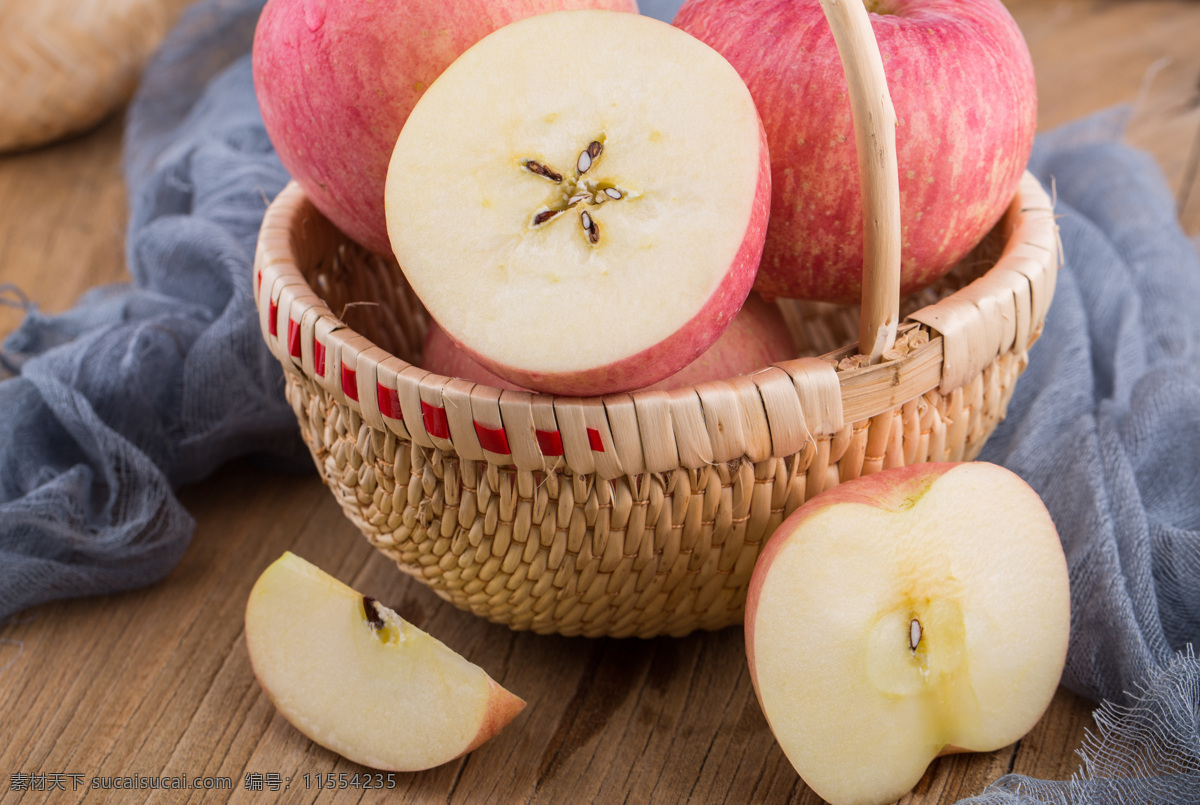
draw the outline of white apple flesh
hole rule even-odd
[[[394,254],[416,294],[454,341],[487,369],[521,387],[555,394],[594,395],[645,387],[687,366],[719,337],[744,301],[756,276],[769,209],[770,171],[765,136],[749,91],[725,59],[695,38],[649,17],[609,11],[561,11],[520,20],[482,39],[446,69],[419,101],[398,137],[386,184],[386,215]]]
[[[745,638],[751,677],[762,708],[781,747],[806,784],[833,805],[875,805],[894,801],[913,788],[936,755],[957,751],[991,751],[1015,742],[1034,726],[1050,703],[1064,667],[1070,624],[1068,573],[1054,524],[1037,494],[1013,472],[987,463],[909,465],[844,483],[808,501],[776,530],[755,567],[748,594]]]
[[[483,671],[431,636],[289,551],[264,571],[250,594],[245,617],[246,641],[254,673],[278,711],[305,736],[348,759],[372,768],[393,771],[417,771],[445,763],[473,750],[496,734],[523,709],[525,702],[507,691]]]

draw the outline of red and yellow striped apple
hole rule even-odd
[[[586,396],[646,387],[684,368],[715,342],[747,299],[758,267],[769,209],[770,169],[765,135],[750,93],[731,65],[710,47],[664,22],[640,15],[591,10],[554,12],[517,21],[484,38],[448,67],[416,104],[397,140],[386,182],[386,211],[393,252],[416,295],[451,338],[476,361],[517,386],[549,393]]]
[[[833,805],[878,805],[896,800],[914,787],[936,755],[962,751],[993,751],[1016,741],[1035,725],[1052,699],[1064,666],[1070,627],[1070,596],[1066,563],[1056,529],[1039,495],[1015,474],[994,464],[977,463],[908,465],[843,483],[807,501],[776,529],[754,568],[748,593],[744,635],[751,678],[764,714],[782,749],[807,785]]]
[[[1031,59],[1023,35],[1000,0],[866,0],[897,118],[896,140],[901,198],[902,252],[901,294],[911,293],[947,272],[995,225],[1009,204],[1029,158],[1036,125],[1036,87]],[[714,47],[734,65],[751,90],[767,130],[773,176],[771,220],[756,288],[768,295],[857,304],[861,294],[863,236],[857,159],[844,71],[834,40],[818,0],[687,0],[673,23]]]
[[[603,8],[637,13],[636,0],[363,0],[268,0],[260,17],[253,45],[253,71],[255,88],[266,129],[283,164],[318,209],[347,235],[378,254],[390,254],[383,205],[383,189],[391,152],[405,119],[424,91],[457,56],[491,31],[524,17],[567,8]]]

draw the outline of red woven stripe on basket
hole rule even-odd
[[[551,431],[535,430],[536,436],[539,447],[544,456],[561,456],[564,454],[561,433],[558,431]]]
[[[288,329],[288,352],[291,357],[298,358],[301,356],[300,330],[299,324],[293,319],[289,318]]]
[[[354,401],[358,401],[358,394],[356,376],[356,370],[343,363],[341,375],[342,389],[346,397]]]
[[[325,377],[326,371],[326,346],[318,340],[314,338],[313,350],[314,364],[314,369],[317,376],[321,377]]]
[[[491,428],[483,425],[477,421],[473,423],[482,449],[498,454],[511,455],[511,450],[505,432],[502,428]]]
[[[444,408],[434,406],[422,401],[421,405],[423,421],[427,433],[432,436],[449,440],[450,435],[447,416]]]
[[[605,450],[601,436],[597,429],[588,427],[587,432],[590,447],[593,451],[603,453]]]
[[[277,322],[278,306],[277,302],[271,301],[269,308],[269,312],[268,331],[271,336],[277,336],[278,334]]]
[[[403,417],[397,390],[385,386],[381,383],[377,383],[377,394],[378,406],[381,414],[385,417],[402,421]]]

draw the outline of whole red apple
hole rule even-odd
[[[321,212],[351,238],[378,254],[391,254],[384,213],[384,187],[389,160],[398,135],[413,106],[425,90],[458,55],[492,31],[521,18],[560,9],[599,8],[636,12],[636,0],[345,0],[268,0],[259,19],[253,46],[253,79],[266,130],[283,164]]]
[[[999,0],[868,0],[867,6],[883,60],[896,116],[902,229],[901,294],[911,293],[945,274],[995,225],[1011,200],[1028,160],[1036,126],[1036,88],[1031,58],[1020,30]],[[858,168],[845,76],[835,43],[818,0],[687,0],[673,22],[716,49],[731,62],[750,88],[767,130],[773,177],[771,217],[756,288],[765,294],[852,304],[860,300],[863,244]]]

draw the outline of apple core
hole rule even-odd
[[[599,160],[603,152],[604,135],[600,135],[581,151],[575,163],[573,176],[569,177],[533,159],[523,160],[522,165],[528,172],[552,182],[557,188],[551,199],[532,216],[531,227],[544,226],[557,219],[569,210],[578,206],[582,207],[579,217],[581,232],[589,244],[596,245],[600,239],[600,228],[593,211],[589,209],[598,207],[605,202],[622,200],[636,195],[627,190],[620,188],[611,181],[588,178],[584,176]]]

